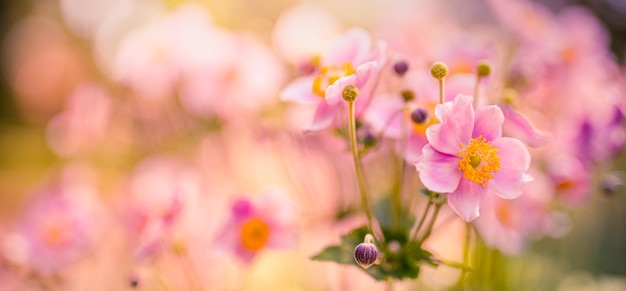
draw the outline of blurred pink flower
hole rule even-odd
[[[286,249],[293,248],[296,243],[296,237],[293,225],[295,217],[295,208],[289,198],[282,193],[274,190],[266,193],[255,202],[246,198],[240,198],[233,202],[231,215],[217,236],[216,245],[217,249],[230,251],[244,263],[250,263],[259,252],[265,249]]]
[[[568,217],[563,213],[551,210],[549,205],[552,201],[549,178],[536,170],[533,174],[534,180],[524,188],[524,194],[515,200],[506,200],[494,195],[488,195],[481,207],[481,216],[473,222],[478,232],[487,245],[496,248],[509,255],[520,255],[531,240],[546,237],[556,237],[564,235],[569,229],[571,223]]]
[[[371,38],[367,32],[361,29],[355,28],[345,33],[333,43],[319,61],[319,66],[313,74],[295,79],[281,93],[281,99],[285,101],[291,101],[316,107],[315,116],[307,131],[318,131],[328,128],[332,123],[336,115],[342,107],[342,93],[344,88],[350,84],[362,90],[381,64],[383,50],[380,46],[373,50]],[[369,99],[369,93],[362,91],[358,100]],[[364,104],[363,100],[359,103]]]
[[[169,239],[176,224],[190,204],[196,200],[200,190],[200,184],[198,175],[193,169],[182,162],[171,158],[159,157],[152,157],[141,162],[134,170],[128,184],[124,190],[123,204],[127,211],[125,216],[127,225],[137,243],[135,257],[139,260],[152,257],[158,253]]]
[[[415,164],[421,180],[425,187],[432,191],[447,194],[448,203],[454,211],[466,221],[471,221],[478,217],[480,205],[486,194],[491,191],[504,198],[511,199],[521,195],[524,185],[533,179],[525,173],[530,163],[530,154],[524,145],[517,139],[502,137],[502,127],[504,116],[500,108],[494,105],[482,107],[475,111],[472,105],[473,97],[459,94],[454,101],[436,105],[435,114],[441,123],[432,125],[425,131],[430,143],[423,148],[423,155]]]
[[[37,271],[46,274],[56,273],[84,256],[95,247],[96,240],[105,225],[102,210],[97,199],[97,190],[88,182],[77,180],[76,172],[84,169],[71,169],[67,168],[55,183],[40,189],[16,224],[15,230],[5,238],[5,251],[9,252],[9,258],[20,264],[25,264]]]

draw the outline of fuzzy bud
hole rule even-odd
[[[444,78],[448,75],[449,71],[449,70],[446,64],[442,62],[436,62],[432,64],[431,69],[431,75],[435,78],[440,80]]]
[[[491,74],[491,67],[488,61],[482,61],[478,63],[477,68],[477,73],[479,77],[485,77]]]
[[[427,120],[428,116],[428,112],[424,109],[420,108],[416,108],[418,109],[413,110],[410,115],[412,121],[418,124],[422,124],[423,123]]]
[[[403,60],[400,60],[395,62],[393,68],[396,74],[401,77],[408,71],[409,67],[408,63],[407,62]]]
[[[364,242],[356,246],[354,250],[354,259],[362,268],[367,269],[377,261],[378,255],[378,251],[376,246],[375,246],[373,237],[370,233],[365,236]]]
[[[342,94],[343,99],[349,102],[355,101],[359,94],[359,90],[356,86],[352,85],[348,85],[343,89]]]

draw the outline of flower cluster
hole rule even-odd
[[[3,71],[8,87],[0,93],[10,97],[0,107],[0,272],[1,290],[249,290],[390,290],[397,284],[403,289],[509,290],[513,287],[566,290],[574,267],[597,273],[625,274],[626,265],[611,260],[625,256],[619,222],[623,220],[624,147],[626,143],[626,71],[609,44],[619,44],[588,7],[568,6],[553,10],[531,0],[484,0],[469,8],[446,1],[397,1],[351,5],[326,3],[326,10],[311,3],[288,7],[283,0],[264,3],[165,1],[60,0],[34,4],[29,13],[8,28]]]

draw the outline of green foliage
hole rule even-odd
[[[376,245],[379,251],[379,263],[372,266],[364,271],[376,280],[383,281],[391,278],[400,280],[418,278],[421,264],[438,265],[438,260],[433,257],[431,253],[421,248],[420,244],[410,238],[410,230],[414,222],[413,216],[404,209],[398,213],[393,213],[391,199],[382,199],[375,204],[374,211],[381,227],[383,238],[376,238]],[[363,241],[366,234],[370,233],[368,226],[362,226],[342,236],[340,244],[328,247],[312,258],[313,260],[334,262],[346,265],[353,265],[362,269],[355,261],[353,257],[354,248]]]

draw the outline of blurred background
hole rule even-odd
[[[310,115],[279,100],[279,93],[300,71],[300,52],[288,48],[292,45],[324,47],[346,28],[357,26],[390,43],[390,50],[428,55],[420,62],[434,61],[443,46],[464,46],[472,36],[503,44],[497,50],[516,45],[508,32],[498,31],[499,39],[490,32],[502,21],[492,11],[494,1],[506,6],[508,1],[419,0],[313,1],[271,0],[202,1],[154,0],[23,0],[2,2],[0,12],[1,63],[0,94],[0,234],[4,255],[0,269],[0,290],[126,290],[138,285],[146,290],[206,290],[381,290],[385,288],[352,267],[309,261],[309,257],[357,225],[347,217],[358,198],[353,192],[350,160],[340,142],[318,135],[301,136],[302,125]],[[626,191],[622,185],[626,168],[626,155],[621,151],[592,166],[590,197],[581,207],[554,206],[568,214],[570,227],[566,234],[533,240],[521,254],[509,255],[483,247],[482,251],[493,262],[484,273],[494,279],[477,290],[626,290]],[[299,211],[294,223],[299,242],[287,253],[271,253],[243,266],[231,257],[222,269],[224,258],[208,252],[228,221],[233,197],[256,199],[273,187],[283,188]],[[74,255],[77,245],[59,260],[55,256],[66,249],[41,250],[41,261],[28,259],[21,240],[12,235],[48,219],[46,203],[39,200],[43,193],[65,190],[93,198],[86,209],[93,221],[76,216],[88,231],[71,232],[71,236],[90,236],[89,256]],[[554,15],[575,4],[587,8],[602,26],[610,66],[602,67],[625,86],[624,63],[626,56],[626,0],[555,0],[536,2]],[[398,284],[400,290],[451,290],[459,272],[444,269],[424,271],[419,281]],[[314,7],[316,22],[295,39],[288,29],[286,12],[303,5]],[[452,259],[460,257],[460,245],[447,246],[464,227],[455,222],[444,226],[440,252],[450,251]],[[163,189],[170,187],[191,197],[183,213]],[[369,162],[380,166],[371,172],[384,181],[392,164],[376,155]],[[187,254],[180,267],[176,256],[169,257],[160,250],[163,240],[174,247],[174,254]],[[53,244],[69,235],[51,227],[43,242]],[[147,216],[162,219],[152,232]],[[406,43],[422,37],[438,43],[429,48],[429,42]],[[177,46],[162,35],[172,36],[185,45]],[[444,41],[440,40],[448,27],[455,31]],[[398,29],[398,25],[409,26],[411,19],[418,23],[410,29]],[[620,90],[617,97],[623,105],[626,95]],[[291,15],[290,23],[297,24],[298,15]],[[169,217],[177,217],[177,225],[170,225]],[[617,178],[606,182],[607,172]],[[188,279],[189,272],[200,278]]]

